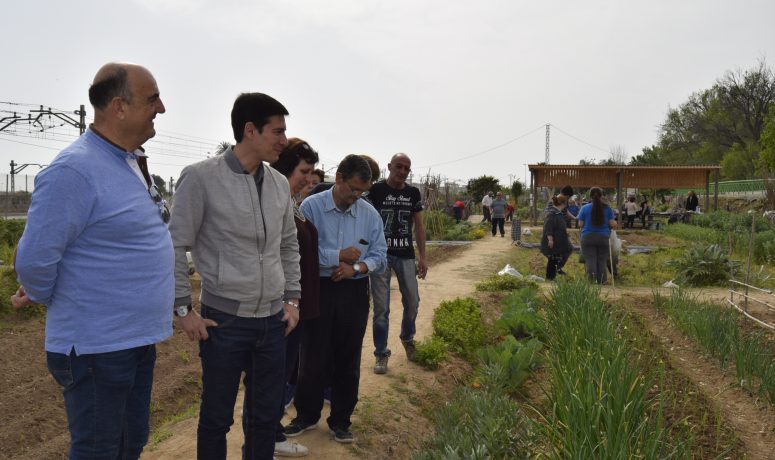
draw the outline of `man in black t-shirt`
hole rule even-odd
[[[402,299],[403,313],[400,337],[409,360],[413,361],[415,352],[414,337],[416,330],[415,324],[419,303],[419,295],[417,278],[424,279],[427,272],[427,266],[425,256],[425,231],[422,221],[421,212],[423,208],[419,189],[406,183],[407,177],[411,170],[411,161],[407,155],[400,153],[393,156],[388,166],[389,175],[385,181],[378,182],[371,187],[369,197],[374,207],[379,211],[383,221],[388,250],[387,258],[388,266],[384,272],[370,275],[372,297],[374,306],[373,334],[376,362],[374,369],[375,374],[386,374],[388,359],[391,353],[387,347],[390,304],[390,282],[393,270],[396,274]],[[415,235],[419,258],[416,266],[412,235],[413,226]]]

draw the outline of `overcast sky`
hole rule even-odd
[[[257,91],[272,95],[289,109],[288,134],[305,139],[320,152],[325,169],[333,168],[346,153],[371,154],[383,167],[397,151],[412,157],[414,174],[434,174],[462,182],[486,174],[499,178],[503,184],[525,179],[526,165],[545,160],[545,124],[552,124],[550,164],[577,164],[580,159],[604,159],[613,146],[621,146],[630,157],[656,142],[658,128],[669,108],[683,103],[692,92],[708,88],[727,71],[753,68],[761,58],[775,65],[775,4],[772,0],[572,1],[341,0],[221,1],[188,0],[64,1],[7,2],[3,9],[3,59],[0,72],[0,119],[16,110],[26,115],[29,103],[71,111],[83,103],[92,117],[86,91],[98,67],[117,59],[146,65],[156,77],[167,112],[156,119],[157,138],[147,144],[152,173],[177,178],[182,167],[205,157],[222,141],[233,141],[229,118],[232,102],[240,92]],[[0,133],[0,173],[8,172],[10,162],[47,164],[78,132],[65,126],[40,133],[23,123]]]

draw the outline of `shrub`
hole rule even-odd
[[[760,263],[775,264],[775,231],[769,230],[764,232],[758,233],[755,236],[753,247],[754,261]]]
[[[683,258],[671,260],[667,263],[676,269],[678,283],[690,286],[704,286],[724,284],[733,276],[739,265],[738,263],[730,259],[724,250],[718,245],[714,244],[707,246],[698,244],[688,250]]]
[[[436,210],[437,211],[426,211],[422,213],[423,223],[426,230],[426,240],[457,241],[469,241],[482,238],[485,234],[483,229],[466,221],[455,223],[454,219],[444,212]]]
[[[488,292],[497,291],[510,291],[527,287],[537,288],[537,284],[536,283],[525,278],[521,278],[509,275],[498,275],[496,274],[477,283],[475,287],[477,291],[484,291]]]
[[[507,396],[500,393],[462,388],[453,397],[434,417],[436,425],[435,435],[431,441],[428,449],[414,456],[414,460],[490,459],[523,459],[530,458],[530,450],[534,436],[530,429],[530,420],[523,415],[518,405]]]
[[[501,302],[504,306],[501,316],[495,324],[499,331],[506,334],[510,334],[517,338],[521,338],[531,336],[542,335],[544,328],[543,320],[537,313],[538,305],[535,288],[524,288],[511,293]]]
[[[0,243],[14,248],[17,244],[23,232],[26,222],[25,220],[11,219],[13,220],[0,220]],[[4,261],[10,265],[11,261]]]
[[[415,361],[422,366],[432,370],[438,369],[441,363],[445,361],[447,357],[448,346],[443,339],[435,335],[431,335],[431,336],[421,341],[416,343]]]
[[[457,298],[453,300],[441,302],[435,313],[432,323],[434,334],[445,341],[452,351],[467,359],[473,357],[475,350],[484,343],[485,335],[485,328],[479,304],[472,298]]]
[[[537,364],[542,345],[538,339],[532,339],[524,343],[516,340],[513,336],[509,335],[503,341],[496,345],[483,348],[477,351],[477,355],[483,365],[478,372],[478,380],[487,387],[497,387],[509,393],[515,393],[528,377]]]

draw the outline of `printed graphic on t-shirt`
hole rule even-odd
[[[413,213],[423,211],[419,189],[409,186],[400,190],[393,189],[383,182],[373,184],[370,194],[374,206],[379,211],[383,221],[383,228],[389,254],[399,257],[410,258],[414,257],[412,234],[413,226]]]

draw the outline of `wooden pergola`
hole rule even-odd
[[[705,209],[710,209],[710,176],[714,171],[714,209],[718,208],[718,183],[720,166],[704,165],[680,166],[632,166],[622,165],[604,166],[582,165],[557,165],[536,164],[528,166],[531,174],[530,185],[533,195],[533,225],[536,225],[538,194],[538,187],[560,188],[569,185],[575,188],[588,188],[596,186],[606,189],[615,189],[617,193],[617,209],[621,206],[623,198],[621,191],[628,188],[649,189],[705,189]]]

